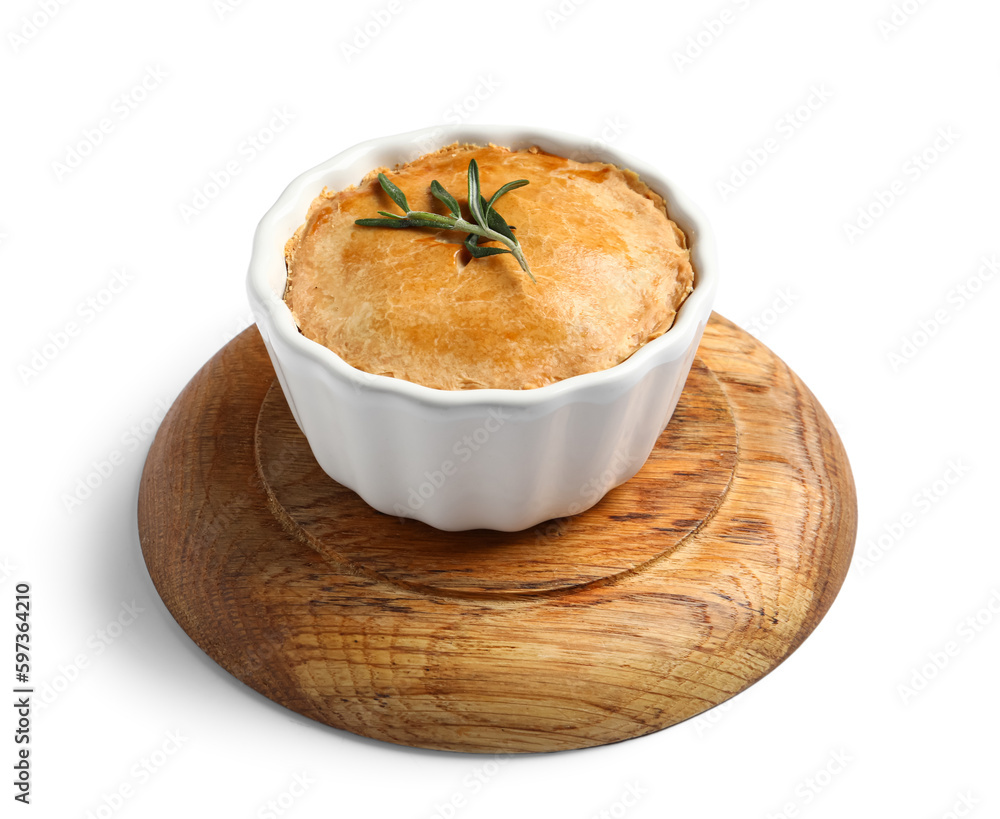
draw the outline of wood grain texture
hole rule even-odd
[[[474,532],[445,532],[415,521],[372,527],[373,510],[353,492],[326,476],[312,455],[289,410],[279,385],[274,382],[265,396],[256,427],[257,464],[274,513],[287,529],[336,563],[346,563],[377,578],[418,589],[471,595],[524,594],[576,587],[631,571],[669,551],[713,514],[730,486],[737,457],[737,432],[722,389],[712,374],[700,363],[693,367],[688,383],[692,388],[651,455],[650,467],[656,469],[657,481],[633,487],[642,493],[614,493],[606,500],[602,515],[581,515],[517,533],[482,530]],[[614,549],[607,548],[608,521],[616,532]],[[559,545],[572,527],[572,551]],[[595,477],[596,485],[612,485],[612,475]],[[594,490],[585,477],[580,478],[582,489]]]
[[[320,472],[287,409],[255,327],[222,349],[190,382],[165,418],[147,459],[140,489],[139,522],[143,553],[155,586],[181,627],[218,663],[257,691],[310,718],[364,735],[401,744],[458,751],[552,751],[610,743],[660,730],[727,700],[772,670],[804,640],[828,610],[847,572],[856,533],[856,498],[848,461],[830,420],[802,382],[763,345],[715,314],[674,417],[642,471],[587,512],[518,533],[448,533],[376,512]]]

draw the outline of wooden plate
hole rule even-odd
[[[474,752],[552,751],[610,743],[660,730],[727,700],[772,670],[804,640],[828,610],[844,579],[856,539],[856,498],[848,461],[830,420],[804,384],[769,350],[731,323],[714,314],[674,417],[642,470],[587,512],[517,533],[444,531],[376,512],[320,470],[287,407],[256,329],[251,327],[214,356],[189,383],[166,417],[148,455],[140,487],[139,524],[143,554],[156,589],[183,629],[220,665],[258,692],[310,718],[363,735],[406,745]]]

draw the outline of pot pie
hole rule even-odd
[[[665,202],[632,172],[599,162],[583,163],[532,148],[517,151],[493,145],[452,144],[391,170],[375,169],[358,184],[336,192],[325,189],[311,204],[305,221],[286,245],[287,284],[284,297],[302,333],[362,371],[404,379],[436,389],[529,389],[614,366],[669,329],[683,300],[693,288],[693,272],[685,235],[668,216]],[[433,179],[455,195],[469,220],[465,191],[468,166],[472,158],[478,162],[483,193],[487,199],[505,182],[525,178],[530,184],[505,194],[495,206],[515,233],[537,283],[533,283],[510,253],[472,259],[460,231],[361,227],[354,220],[374,216],[377,211],[401,212],[378,182],[379,171],[404,192],[412,210],[447,214],[447,209],[430,192]]]

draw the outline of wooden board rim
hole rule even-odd
[[[698,355],[723,386],[739,429],[739,460],[722,508],[670,557],[622,577],[556,595],[535,592],[522,601],[465,598],[403,589],[330,562],[260,511],[267,508],[267,490],[254,471],[253,425],[273,374],[254,327],[229,343],[194,377],[166,416],[147,458],[140,489],[139,522],[143,554],[156,588],[178,623],[214,660],[253,688],[281,704],[330,725],[392,742],[446,750],[532,752],[584,747],[640,736],[682,721],[733,696],[764,676],[794,651],[826,613],[845,577],[856,535],[856,498],[848,461],[836,431],[808,388],[771,351],[716,314],[706,331]]]

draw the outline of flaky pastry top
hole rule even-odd
[[[376,168],[357,185],[338,191],[325,190],[312,202],[305,221],[284,248],[288,275],[285,298],[303,335],[328,347],[355,368],[446,390],[486,388],[529,389],[616,365],[670,328],[680,305],[694,284],[686,236],[668,217],[664,201],[629,170],[598,162],[583,163],[534,148],[514,151],[502,147],[453,144],[394,169]],[[471,158],[478,161],[483,192],[487,199],[504,183],[524,177],[531,184],[503,195],[495,207],[513,228],[537,282],[533,284],[510,253],[474,259],[462,245],[465,235],[460,232],[356,226],[355,219],[376,217],[379,210],[402,213],[380,187],[376,174],[383,171],[405,194],[412,209],[447,214],[446,207],[430,194],[430,182],[437,180],[459,200],[467,220],[467,169]]]

